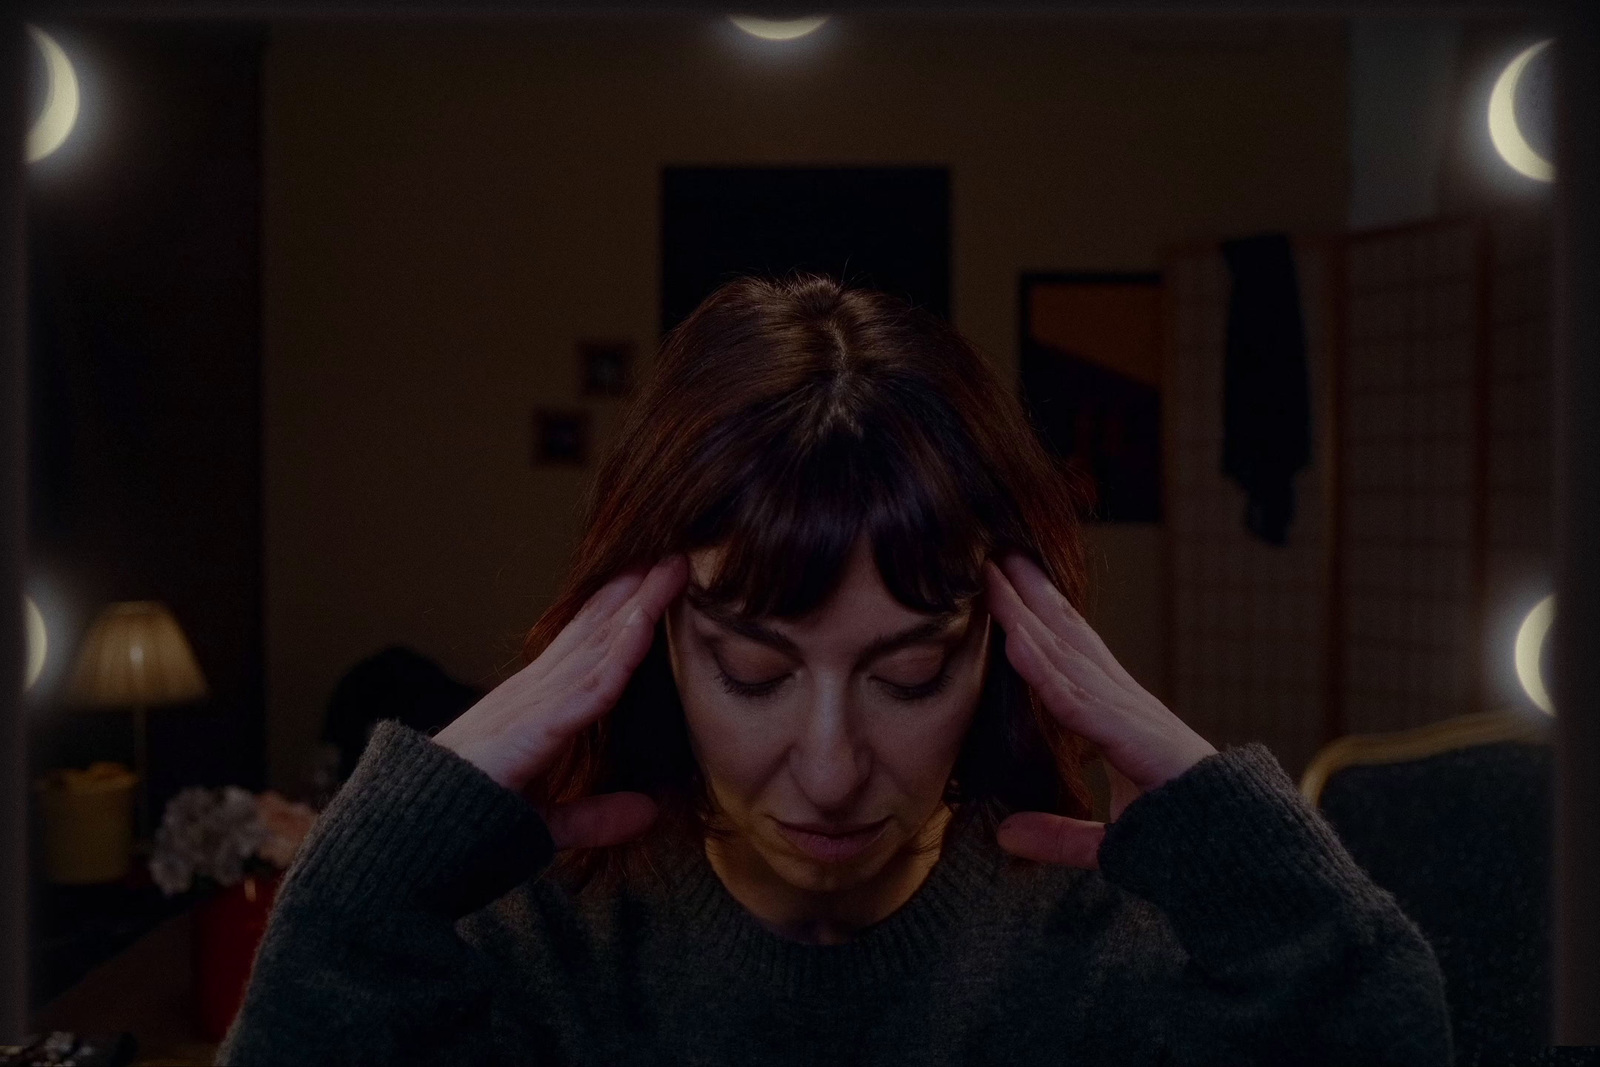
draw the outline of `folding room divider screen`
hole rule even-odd
[[[1516,623],[1552,582],[1550,483],[1551,362],[1548,224],[1525,216],[1455,219],[1295,242],[1307,328],[1314,444],[1311,465],[1297,477],[1297,512],[1285,547],[1259,542],[1243,526],[1244,493],[1221,474],[1223,365],[1230,277],[1216,248],[1181,250],[1168,263],[1167,423],[1173,704],[1197,729],[1219,742],[1264,739],[1296,773],[1320,744],[1344,733],[1400,729],[1519,701],[1510,657]]]

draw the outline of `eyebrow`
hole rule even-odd
[[[699,612],[717,624],[748,639],[799,658],[799,649],[787,636],[753,619],[739,615],[706,600],[703,595],[692,589],[685,592],[685,599]],[[857,662],[865,662],[910,645],[927,642],[942,636],[953,622],[968,613],[965,608],[935,615],[923,622],[897,633],[876,638],[863,651]]]

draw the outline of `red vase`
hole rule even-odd
[[[211,1041],[221,1041],[241,1005],[255,954],[264,934],[281,875],[269,877],[249,877],[198,904],[193,917],[193,970],[199,1029]]]

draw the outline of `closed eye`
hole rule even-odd
[[[760,699],[771,695],[791,676],[787,674],[760,682],[748,682],[732,677],[718,662],[717,667],[718,682],[726,693],[752,699]],[[930,699],[944,690],[951,680],[951,672],[945,667],[938,675],[926,682],[915,685],[901,685],[882,679],[878,679],[893,699],[906,702]]]
[[[912,686],[904,686],[882,680],[884,685],[893,698],[903,701],[912,701],[928,699],[936,695],[946,687],[951,679],[951,672],[945,666],[937,676],[927,682]]]
[[[728,693],[754,699],[771,695],[789,675],[785,674],[774,679],[756,683],[745,682],[733,677],[718,662],[717,673],[719,682],[724,690]]]

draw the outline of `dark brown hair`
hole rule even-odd
[[[953,610],[982,591],[982,561],[1013,549],[1030,554],[1074,604],[1081,604],[1085,570],[1073,487],[1045,450],[1018,400],[975,348],[943,320],[890,296],[812,275],[785,280],[739,279],[719,288],[667,337],[648,376],[628,402],[620,429],[589,490],[575,563],[556,599],[525,638],[524,658],[534,660],[598,589],[628,567],[704,547],[727,548],[706,596],[752,617],[798,618],[825,602],[844,574],[853,546],[865,534],[886,587],[901,605],[924,614]],[[661,624],[654,643],[611,714],[577,736],[528,796],[545,805],[605,791],[638,790],[656,797],[666,824],[690,835],[722,832],[691,749]],[[947,791],[959,819],[982,818],[990,831],[1011,810],[1038,810],[1087,818],[1091,799],[1081,770],[1088,746],[1056,724],[1005,658],[1003,630],[994,626],[982,695]],[[564,852],[555,869],[577,875],[577,885],[623,878],[648,866],[648,843],[643,838],[618,847]]]

